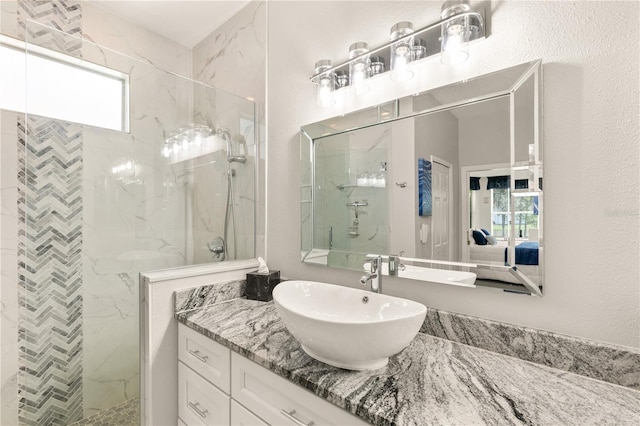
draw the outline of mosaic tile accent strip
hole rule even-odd
[[[19,275],[19,373],[18,377],[19,421],[28,425],[66,425],[83,417],[82,382],[82,257],[82,126],[40,117],[29,116],[27,122],[21,117],[18,121],[18,169],[19,191],[18,199],[19,223],[18,271]]]
[[[640,390],[640,351],[563,335],[454,313],[429,309],[424,323],[420,332],[449,340],[566,371],[638,390]]]
[[[126,401],[94,415],[90,417],[69,425],[71,426],[136,426],[140,424],[139,416],[140,402],[141,401],[137,398]]]
[[[82,126],[45,118],[29,116],[27,123],[20,117],[18,124],[18,209],[20,219],[18,229],[19,241],[18,256],[19,290],[19,335],[18,414],[20,423],[30,425],[66,425],[83,417],[82,382],[82,261],[81,257],[82,237]],[[82,35],[82,13],[81,2],[64,0],[38,1],[19,0],[17,10],[19,37],[37,45],[80,58],[82,46],[80,39],[62,34]],[[29,24],[28,19],[63,32],[58,33],[37,25]]]
[[[246,287],[246,280],[232,281],[217,283],[206,286],[186,290],[176,291],[174,295],[175,299],[175,312],[180,312],[203,307],[244,296]]]
[[[82,41],[78,38],[82,34],[82,9],[80,1],[57,0],[38,1],[26,0],[18,0],[18,34],[20,38],[36,45],[69,55],[81,58],[82,52]],[[49,28],[38,25],[29,24],[26,20],[32,20]],[[50,31],[51,27],[61,32]],[[68,37],[67,33],[78,37]]]

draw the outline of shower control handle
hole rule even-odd
[[[209,249],[212,253],[216,254],[220,254],[224,252],[224,247],[220,245],[221,246],[210,246]]]

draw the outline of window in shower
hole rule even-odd
[[[128,75],[117,71],[50,50],[34,46],[3,36],[0,40],[0,84],[0,108],[89,125],[119,131],[129,132],[128,113],[129,98],[128,93],[129,82]],[[25,81],[30,81],[27,87]]]

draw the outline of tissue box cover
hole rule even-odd
[[[280,282],[280,271],[271,271],[267,273],[260,273],[256,272],[247,274],[246,279],[246,295],[249,300],[267,301],[271,301],[273,288]]]

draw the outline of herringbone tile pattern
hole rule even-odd
[[[29,116],[27,120],[20,118],[18,124],[18,177],[19,245],[18,250],[20,322],[19,331],[20,370],[18,376],[19,422],[28,425],[67,425],[83,417],[82,367],[82,261],[81,257],[82,237],[82,126],[40,117]],[[81,57],[82,45],[78,38],[63,34],[82,35],[82,10],[80,1],[60,0],[34,1],[18,0],[18,35],[31,43],[76,57]],[[31,24],[27,20],[35,21],[44,26]]]
[[[19,118],[19,195],[18,208],[20,217],[19,268],[20,301],[19,344],[20,355],[19,390],[19,418],[22,423],[30,425],[66,425],[82,418],[82,260],[81,256],[82,240],[82,126],[42,117],[29,116],[27,120]]]
[[[61,0],[33,1],[25,0],[18,0],[18,29],[20,37],[33,44],[75,57],[81,57],[82,42],[79,38],[82,34],[82,11],[81,2],[77,1]],[[27,20],[34,21],[41,25],[28,24]],[[68,37],[67,33],[78,37]],[[50,28],[58,30],[53,32]]]

